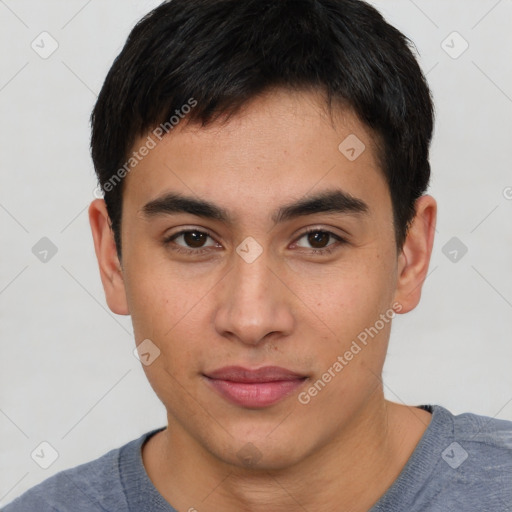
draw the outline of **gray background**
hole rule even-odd
[[[1,69],[0,73],[1,151],[0,221],[1,225],[0,304],[1,355],[0,360],[0,506],[56,472],[92,459],[166,422],[164,408],[153,394],[132,351],[134,347],[130,318],[113,315],[106,306],[97,268],[86,210],[97,185],[89,155],[89,115],[108,69],[134,23],[158,2],[131,0],[0,0]],[[439,218],[432,262],[419,308],[395,320],[384,378],[387,398],[408,404],[439,403],[455,413],[472,412],[512,420],[512,228],[512,180],[510,150],[512,143],[512,0],[391,0],[373,2],[389,20],[415,42],[437,106],[437,120],[432,152],[433,177],[430,192],[439,201]],[[47,31],[59,46],[53,54],[44,59],[39,55],[55,43],[41,32]],[[39,252],[49,248],[46,236],[57,249],[56,254]],[[55,461],[52,450],[40,442],[47,442],[59,453]]]

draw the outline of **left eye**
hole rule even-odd
[[[208,233],[197,230],[189,230],[180,232],[168,238],[166,242],[176,241],[180,240],[185,243],[178,243],[179,246],[189,248],[195,249],[199,249],[210,246],[215,246],[216,244],[212,238],[213,243],[209,245],[205,245],[206,240],[211,237]]]
[[[312,249],[316,250],[320,250],[325,249],[333,245],[336,241],[341,242],[345,241],[340,237],[331,232],[322,230],[312,230],[303,234],[298,240],[305,239]],[[297,242],[297,246],[309,248],[306,246],[302,245]],[[334,239],[333,243],[328,243],[330,239]]]

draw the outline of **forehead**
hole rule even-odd
[[[126,177],[125,198],[128,207],[140,209],[143,205],[167,192],[178,192],[189,196],[193,195],[223,206],[234,213],[263,208],[274,210],[274,206],[319,190],[340,189],[355,197],[366,197],[370,204],[376,200],[389,201],[387,185],[378,163],[374,134],[348,109],[333,109],[332,115],[327,111],[324,96],[310,92],[277,91],[269,92],[254,99],[233,116],[220,119],[204,127],[198,124],[186,124],[186,117],[159,141],[150,131],[148,135],[157,143]],[[136,152],[149,139],[145,136],[136,141],[132,150]]]

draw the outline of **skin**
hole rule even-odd
[[[122,265],[118,260],[103,199],[94,200],[88,211],[107,304],[114,313],[132,316],[136,344],[150,338],[162,353],[144,369],[151,385],[167,409],[168,428],[149,439],[142,452],[146,472],[160,493],[179,511],[288,511],[292,510],[367,511],[385,493],[401,471],[430,422],[431,415],[424,410],[384,400],[381,376],[390,333],[390,322],[307,404],[299,403],[298,394],[308,389],[346,352],[357,335],[393,307],[402,314],[412,310],[419,301],[432,250],[436,217],[436,201],[426,194],[416,202],[416,215],[402,250],[396,251],[391,200],[385,178],[377,163],[373,134],[348,110],[336,110],[331,117],[325,109],[323,97],[316,93],[272,90],[253,100],[231,119],[204,127],[182,122],[153,149],[125,179],[122,225]],[[259,410],[231,404],[209,387],[201,374],[229,365],[257,368],[273,364],[309,376],[303,386],[278,403]],[[277,208],[316,192],[341,189],[369,205],[367,215],[318,213],[275,224],[270,217]],[[208,200],[226,209],[233,217],[231,224],[183,213],[147,218],[141,208],[165,192],[176,192]],[[206,252],[199,256],[179,254],[170,247],[199,250],[182,236],[166,247],[162,239],[185,228],[195,228],[213,235],[205,240]],[[355,134],[367,147],[355,161],[349,161],[337,148],[349,134]],[[263,248],[260,257],[248,264],[235,250],[250,235]],[[316,247],[303,233],[309,227],[346,237],[347,243],[337,246],[335,237]],[[257,454],[248,466],[238,453],[243,448]],[[333,247],[331,255],[312,254],[312,248]],[[134,144],[134,151],[145,141],[144,136]]]

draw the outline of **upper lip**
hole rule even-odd
[[[264,382],[285,381],[294,380],[306,378],[307,377],[287,369],[276,366],[267,366],[256,369],[249,369],[238,366],[230,366],[221,368],[205,374],[208,378],[219,380],[223,380],[244,383],[253,383]]]

